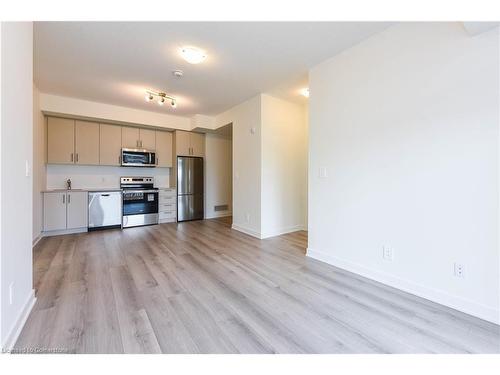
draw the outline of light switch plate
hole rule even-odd
[[[327,168],[325,167],[319,167],[319,178],[327,178]]]
[[[25,176],[28,177],[30,176],[30,165],[28,160],[26,160],[25,163]]]
[[[9,304],[12,305],[13,303],[14,287],[14,282],[11,282],[9,286]]]

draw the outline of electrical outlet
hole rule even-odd
[[[11,282],[9,286],[9,304],[12,305],[13,303],[14,286],[14,282]]]
[[[248,213],[246,213],[245,216],[246,223],[250,223],[250,214]]]
[[[391,247],[387,246],[383,246],[382,248],[383,252],[382,254],[383,258],[384,259],[388,261],[393,261],[393,250]]]
[[[465,275],[465,269],[464,265],[459,263],[455,263],[454,266],[454,275],[457,277],[463,278]]]

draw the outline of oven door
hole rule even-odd
[[[155,152],[145,150],[135,149],[126,149],[122,149],[121,165],[124,166],[149,167],[155,167],[157,162]]]
[[[148,191],[144,192],[137,191],[129,192],[123,191],[123,216],[131,215],[142,214],[158,213],[158,192],[152,192]]]
[[[135,226],[157,224],[158,222],[158,192],[146,191],[129,191],[131,192],[123,191],[123,205],[122,203],[123,211],[123,227],[130,227]]]

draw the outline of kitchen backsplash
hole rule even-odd
[[[145,168],[123,167],[101,166],[65,165],[47,165],[47,189],[65,188],[67,178],[71,179],[73,189],[84,188],[112,188],[119,187],[121,176],[142,176],[155,178],[155,187],[170,187],[169,178],[170,168]]]

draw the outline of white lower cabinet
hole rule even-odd
[[[44,224],[44,232],[71,230],[78,229],[86,229],[88,225],[88,193],[81,191],[70,192],[70,191],[60,191],[56,192],[45,192],[43,200]]]
[[[44,207],[43,209],[44,217],[44,231],[50,231],[66,229],[66,192],[52,192],[48,193],[44,193],[43,203]]]
[[[176,188],[165,188],[163,189],[159,189],[159,222],[161,223],[176,222],[177,215],[176,204]]]
[[[67,224],[66,229],[73,229],[87,227],[88,225],[88,192],[67,192]]]

